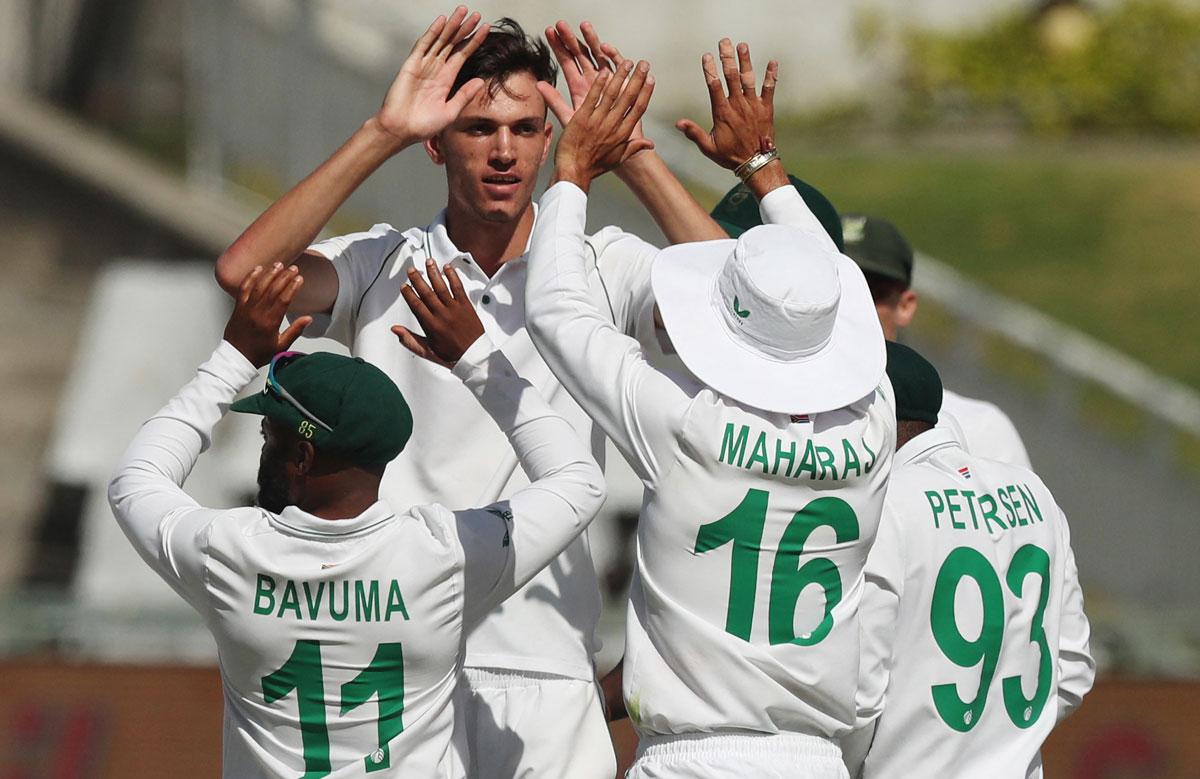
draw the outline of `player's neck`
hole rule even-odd
[[[506,262],[524,254],[534,222],[534,210],[531,202],[518,219],[511,221],[499,222],[480,219],[469,210],[458,206],[452,200],[446,207],[446,227],[448,236],[459,250],[470,254],[479,267],[490,277]]]
[[[322,519],[333,520],[351,519],[360,515],[378,501],[379,478],[357,471],[347,472],[343,471],[335,476],[331,475],[309,480],[297,507],[308,514]]]

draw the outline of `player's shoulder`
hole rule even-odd
[[[1016,429],[1007,414],[995,404],[986,400],[965,396],[948,389],[943,389],[943,401],[942,408],[954,416],[961,424],[986,425],[1000,425]]]
[[[264,535],[272,535],[276,532],[272,523],[270,514],[262,508],[250,506],[224,510],[216,513],[203,531],[207,536],[205,545],[208,553],[217,557],[238,558],[249,548],[255,545],[255,539]]]
[[[455,558],[459,557],[460,544],[456,528],[457,519],[454,511],[440,504],[431,503],[412,506],[397,514],[401,526],[420,535],[432,548],[449,554]]]
[[[598,261],[606,255],[616,252],[657,252],[658,248],[636,235],[625,230],[618,226],[610,225],[584,237],[585,247],[590,250],[594,259]]]
[[[425,228],[414,227],[402,230],[387,223],[377,223],[368,229],[330,237],[312,244],[308,249],[331,259],[350,252],[358,259],[365,261],[371,259],[382,260],[404,244],[420,246],[426,232]]]

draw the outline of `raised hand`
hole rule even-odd
[[[615,74],[606,70],[600,72],[564,130],[555,153],[555,181],[570,181],[586,191],[594,178],[611,169],[625,159],[641,150],[653,148],[653,143],[648,138],[631,138],[631,133],[645,111],[654,88],[654,79],[649,74],[649,64],[643,60],[634,65],[626,59],[618,66]]]
[[[482,43],[489,31],[489,24],[480,24],[480,13],[469,14],[465,6],[458,6],[449,17],[439,16],[416,43],[388,91],[376,118],[382,128],[404,146],[423,141],[433,136],[449,125],[463,109],[484,87],[483,79],[473,79],[464,84],[451,99],[449,93],[464,62]]]
[[[415,268],[408,271],[409,284],[402,287],[401,293],[424,332],[424,337],[400,325],[391,328],[405,347],[418,356],[451,368],[462,355],[484,332],[483,326],[461,283],[456,271],[448,264],[444,269],[445,277],[432,259],[426,262],[427,282]]]
[[[615,46],[601,41],[593,25],[588,21],[581,22],[580,29],[586,43],[581,43],[566,21],[560,20],[552,27],[545,28],[545,36],[559,64],[568,88],[571,104],[567,103],[557,89],[549,84],[539,83],[538,88],[560,124],[565,127],[584,100],[587,93],[601,71],[615,72],[620,65],[626,61]],[[640,120],[630,134],[633,139],[645,138]],[[620,162],[627,160],[633,153],[628,153]]]
[[[284,266],[279,262],[269,267],[257,266],[247,275],[240,285],[233,312],[224,330],[224,338],[257,367],[265,366],[277,352],[286,351],[312,320],[311,316],[300,316],[281,334],[280,327],[289,305],[304,281],[294,266]]]
[[[676,122],[676,127],[708,157],[722,167],[733,169],[761,151],[773,150],[775,137],[773,100],[778,74],[778,63],[774,59],[768,63],[760,94],[756,92],[756,82],[748,44],[738,43],[735,60],[734,46],[729,39],[721,39],[718,48],[724,80],[724,88],[711,52],[702,56],[702,67],[709,91],[713,126],[707,133],[695,122],[685,119]]]

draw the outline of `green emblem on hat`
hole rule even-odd
[[[739,298],[735,295],[733,302],[733,310],[736,315],[741,318],[748,318],[750,314],[749,310],[744,310],[739,307]]]

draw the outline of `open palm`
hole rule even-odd
[[[488,33],[489,25],[480,23],[480,13],[468,13],[466,6],[458,6],[449,18],[439,16],[417,42],[389,89],[377,116],[382,127],[407,145],[428,139],[449,125],[461,111],[484,87],[482,79],[473,79],[462,86],[452,99],[449,93],[465,61],[482,43]]]

